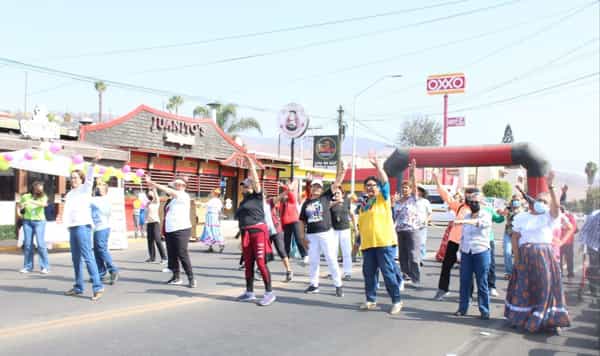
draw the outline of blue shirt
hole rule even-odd
[[[94,225],[95,230],[98,231],[110,228],[109,220],[111,212],[111,204],[107,196],[97,196],[92,198],[91,208],[92,212],[92,218]]]

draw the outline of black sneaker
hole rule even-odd
[[[114,285],[117,280],[118,282],[119,277],[119,273],[117,272],[111,272],[110,274],[110,278],[109,283],[112,285]]]
[[[173,285],[181,285],[183,283],[182,281],[179,277],[174,275],[171,279],[166,282],[166,284]]]
[[[287,282],[288,282],[292,281],[293,277],[293,271],[288,271],[287,273],[286,271],[286,276],[284,281]]]
[[[335,293],[337,297],[342,297],[344,296],[343,287],[339,286],[341,287],[336,287],[336,289]]]
[[[190,278],[192,279],[189,279],[188,287],[191,288],[195,288],[197,287],[197,283],[195,279],[194,278]]]
[[[309,294],[315,294],[319,293],[319,288],[315,286],[311,285],[309,285],[309,286],[304,292],[304,293]]]

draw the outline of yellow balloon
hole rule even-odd
[[[4,160],[0,160],[0,171],[7,171],[10,167],[9,163],[8,162]]]
[[[139,209],[141,206],[141,201],[138,199],[136,199],[133,203],[133,205],[135,209]]]
[[[51,152],[47,151],[44,154],[44,156],[45,160],[50,161],[52,161],[54,159],[54,155]]]

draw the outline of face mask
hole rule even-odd
[[[512,201],[512,207],[517,208],[521,206],[521,205],[520,201],[516,200]]]
[[[479,212],[480,208],[480,203],[477,201],[468,201],[467,204],[472,212],[475,213]]]
[[[548,208],[546,204],[542,203],[543,202],[536,201],[534,204],[534,211],[539,214],[544,214],[548,212]]]

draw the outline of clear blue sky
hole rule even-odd
[[[216,41],[210,43],[111,55],[80,55],[116,50],[185,43],[220,37],[376,14],[449,2],[452,0],[404,1],[183,1],[168,3],[161,1],[108,1],[99,2],[65,1],[44,2],[3,1],[2,9],[0,57],[95,77],[275,110],[292,101],[300,103],[314,116],[313,125],[323,127],[322,133],[334,133],[336,110],[342,104],[350,121],[354,95],[383,75],[402,74],[402,78],[383,81],[362,95],[357,102],[357,118],[364,121],[358,130],[360,136],[393,142],[402,122],[417,115],[428,114],[441,121],[442,97],[425,95],[426,75],[461,71],[467,74],[467,93],[450,96],[450,111],[471,106],[476,108],[450,114],[466,117],[467,127],[450,129],[449,145],[499,143],[506,123],[511,123],[516,140],[536,142],[557,169],[581,172],[587,160],[600,161],[599,57],[600,15],[598,0],[523,0],[490,10],[419,25],[413,24],[506,2],[501,0],[458,1],[448,6],[328,26],[241,39]],[[97,112],[97,96],[92,84],[29,71],[28,106],[43,104],[51,110],[75,112]],[[117,117],[142,103],[161,108],[169,97],[110,87],[105,94],[105,111]],[[0,64],[0,108],[23,110],[24,69]],[[260,119],[267,137],[276,135],[275,113],[244,108],[240,113]],[[209,62],[286,49],[292,50],[261,57],[215,64]],[[507,102],[497,102],[586,76],[593,76],[572,83]],[[205,102],[188,99],[180,112],[190,116],[194,106]],[[316,46],[301,46],[342,38],[346,39]],[[164,70],[178,65],[186,68]]]

